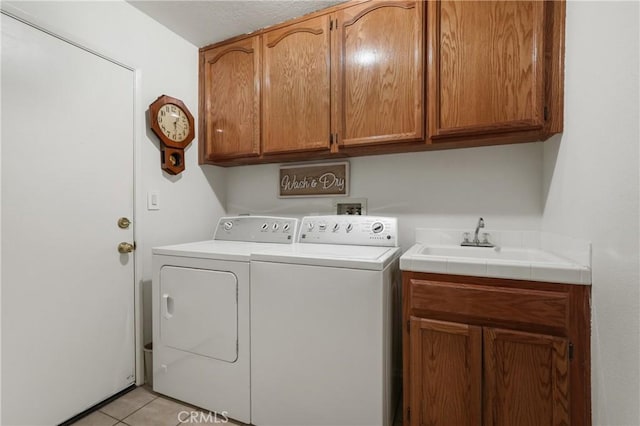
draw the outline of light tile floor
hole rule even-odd
[[[224,417],[213,418],[213,414],[208,416],[208,412],[195,407],[166,397],[156,393],[146,386],[142,386],[131,391],[105,406],[74,423],[73,426],[168,426],[191,425],[222,425],[235,426],[244,424],[231,420],[223,424]],[[202,416],[198,414],[191,416],[191,412],[206,414]]]
[[[73,426],[166,426],[193,425],[214,425],[241,426],[245,424],[231,420],[224,424],[222,417],[215,418],[206,415],[208,412],[195,407],[166,397],[156,393],[146,386],[142,386],[131,391],[105,406],[74,423]],[[401,410],[399,406],[395,418],[394,426],[402,426]],[[196,415],[189,419],[191,412],[198,413],[205,413],[204,417]]]

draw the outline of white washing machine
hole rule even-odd
[[[400,250],[397,246],[397,219],[361,216],[315,216],[302,219],[298,243],[275,251],[256,251],[251,258],[251,388],[252,422],[260,426],[304,425],[341,426],[355,425],[370,426],[391,426],[399,394],[400,353],[399,306],[400,276],[398,264]]]
[[[250,254],[258,249],[265,252],[294,243],[298,219],[254,216],[220,218],[213,240],[153,248],[152,310],[153,320],[153,387],[155,391],[200,407],[226,415],[246,423],[251,423],[250,390],[250,328],[249,309]]]

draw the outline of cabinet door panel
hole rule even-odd
[[[228,158],[252,156],[260,155],[260,46],[259,37],[254,37],[212,49],[204,52],[201,73],[201,90],[203,94],[203,115],[204,125],[202,126],[204,150],[203,154],[204,160],[210,161]]]
[[[263,34],[264,73],[263,78],[263,96],[264,120],[263,153],[275,153],[329,149],[330,125],[330,47],[329,16],[325,15]]]
[[[368,3],[344,9],[339,13],[337,36],[339,58],[333,66],[338,67],[336,79],[338,86],[337,100],[335,104],[339,137],[341,146],[359,145],[395,141],[420,140],[423,136],[423,83],[424,79],[423,54],[423,1],[389,1]]]
[[[491,328],[484,328],[485,370],[485,395],[484,412],[486,425],[517,425],[521,426],[570,425],[569,408],[569,367],[567,339],[558,337]]]
[[[429,79],[429,126],[431,137],[441,137],[541,129],[543,124],[544,82],[543,75],[544,53],[545,1],[443,1],[429,3],[429,48],[432,61]]]
[[[411,395],[411,426],[426,425],[435,426],[464,425],[475,426],[481,424],[481,406],[482,332],[480,327],[462,324],[422,319],[412,317],[410,321]]]

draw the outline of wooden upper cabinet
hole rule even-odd
[[[421,140],[424,133],[424,87],[423,1],[377,1],[349,7],[338,12],[336,24],[336,58],[334,62],[335,80],[337,84],[334,118],[340,146],[347,146]]]
[[[563,130],[565,0],[432,0],[353,0],[283,23],[200,49],[200,162],[227,165],[310,160],[327,158],[536,141],[543,140]]]
[[[262,95],[263,109],[263,153],[268,154],[288,152],[330,150],[330,94],[330,22],[328,14],[263,33],[263,91]]]
[[[256,36],[205,51],[200,57],[200,133],[201,137],[200,150],[200,162],[206,162],[241,157],[256,156],[260,154],[260,37]]]
[[[569,368],[568,342],[566,338],[485,327],[484,332],[485,364],[485,409],[484,424],[500,426],[519,425],[523,426],[558,425],[570,425]]]
[[[409,422],[410,426],[432,425],[437,426],[462,425],[473,426],[482,424],[482,328],[477,326],[424,319],[413,317],[410,322],[411,360],[411,377],[410,404],[414,409]]]
[[[551,99],[562,88],[551,87],[551,80],[545,84],[545,78],[560,78],[563,66],[552,68],[562,54],[562,34],[552,37],[554,31],[559,32],[559,25],[565,21],[558,16],[564,9],[564,3],[551,1],[428,1],[427,22],[430,75],[428,79],[428,96],[429,100],[428,125],[430,136],[436,142],[447,137],[493,135],[516,131],[544,131],[546,113],[561,114],[561,105]]]

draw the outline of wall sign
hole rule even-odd
[[[344,162],[316,164],[312,165],[281,166],[279,174],[279,197],[307,197],[330,196],[348,196],[349,174],[349,163],[345,160]]]

